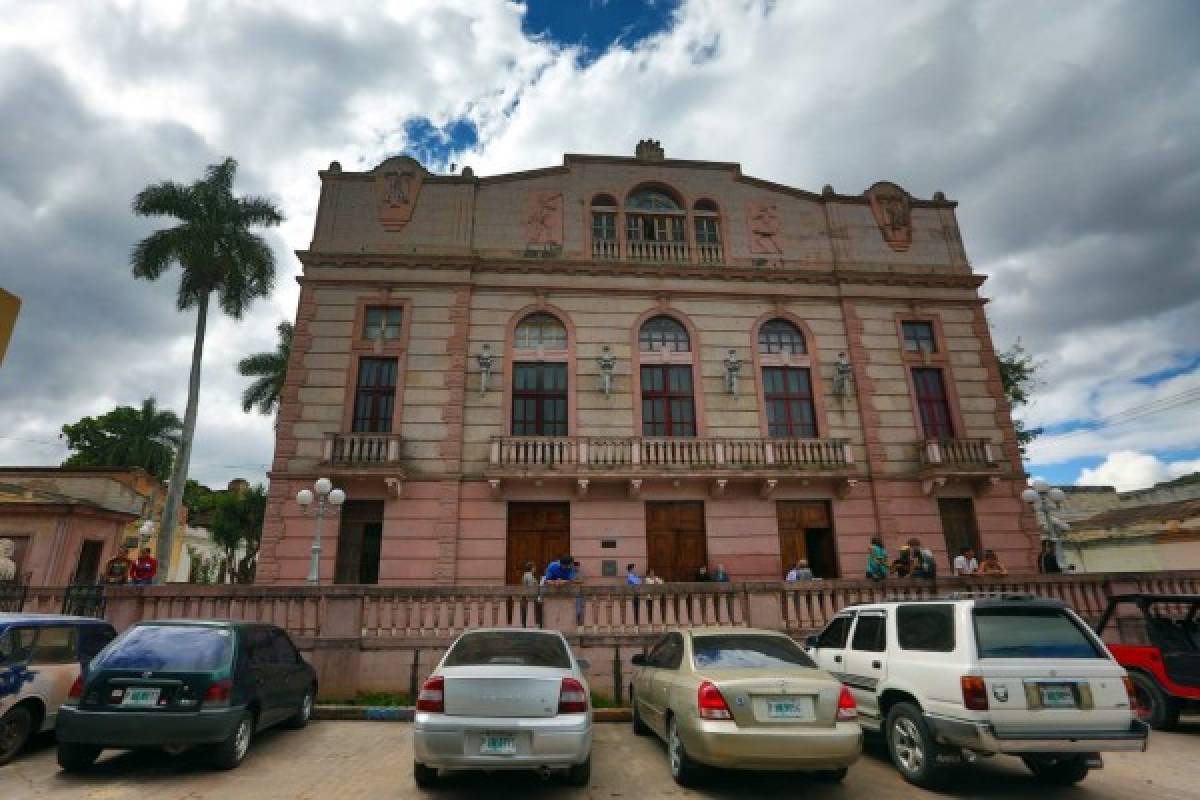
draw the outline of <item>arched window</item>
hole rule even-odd
[[[609,194],[599,194],[592,199],[592,246],[593,256],[597,258],[614,259],[619,256],[617,230],[617,201]]]
[[[704,212],[717,212],[718,208],[713,200],[704,197],[703,199],[697,200],[693,207],[695,211]]]
[[[654,187],[643,187],[634,191],[625,200],[625,218],[628,254],[632,260],[668,262],[688,262],[688,248],[685,233],[686,214],[684,208],[677,199],[663,189]]]
[[[643,352],[658,352],[664,350],[675,352],[690,352],[690,339],[686,329],[678,320],[666,315],[659,315],[647,320],[642,326],[639,332],[639,349]]]
[[[718,208],[713,200],[706,198],[702,198],[693,205],[693,218],[695,237],[698,254],[698,260],[702,263],[719,263],[723,262],[719,224]]]
[[[551,350],[565,350],[567,346],[567,334],[565,326],[555,316],[545,313],[534,313],[523,318],[517,326],[514,339],[514,347],[520,349],[534,349],[541,348]]]
[[[682,212],[682,208],[676,199],[663,190],[651,188],[643,188],[630,194],[626,201],[626,209],[636,211],[671,211]]]
[[[806,354],[807,350],[803,334],[793,323],[784,319],[773,319],[760,326],[758,337],[759,354],[767,354],[788,353],[796,355]]]

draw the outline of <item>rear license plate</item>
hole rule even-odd
[[[481,740],[481,754],[488,755],[514,755],[516,752],[516,745],[515,736],[510,734],[485,734]]]
[[[161,690],[157,688],[131,688],[126,690],[121,702],[121,706],[155,706],[159,701]]]
[[[1040,684],[1038,688],[1042,706],[1046,708],[1075,708],[1077,704],[1073,687],[1068,684]]]
[[[765,702],[768,719],[782,719],[808,721],[814,719],[814,707],[812,698],[802,697],[794,698],[767,698]]]

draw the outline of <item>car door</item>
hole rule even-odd
[[[670,706],[671,691],[678,681],[680,667],[684,650],[683,636],[679,633],[673,632],[668,634],[656,658],[654,672],[649,682],[649,693],[656,709],[656,715],[652,724],[665,736],[666,732],[666,716]]]
[[[10,627],[0,635],[0,714],[4,713],[23,698],[35,693],[32,684],[37,679],[36,671],[32,670],[29,663],[34,651],[38,635],[38,628],[31,626],[16,625]]]
[[[46,714],[43,720],[43,729],[53,728],[59,708],[66,699],[71,686],[79,675],[78,631],[76,626],[69,624],[41,626],[28,663],[29,672],[34,675],[31,692],[42,698],[46,708]]]
[[[269,629],[259,626],[243,628],[247,655],[246,672],[250,698],[257,699],[260,709],[258,723],[259,729],[272,725],[280,718],[281,706],[278,672],[274,659],[274,653]]]
[[[278,671],[280,691],[279,702],[282,707],[281,713],[286,717],[300,707],[304,696],[310,685],[310,678],[308,669],[287,634],[279,628],[271,628],[270,633],[275,666]]]
[[[639,668],[634,681],[634,700],[637,704],[643,720],[648,725],[656,731],[659,727],[657,721],[663,710],[656,704],[652,689],[654,675],[658,658],[667,646],[669,636],[664,636],[651,647],[645,658],[643,666]]]
[[[845,674],[845,652],[850,630],[853,623],[854,613],[848,612],[836,616],[817,637],[816,645],[810,653],[821,669],[842,680]]]
[[[842,680],[851,690],[859,709],[859,713],[872,722],[878,723],[880,713],[876,690],[879,684],[886,675],[887,623],[886,613],[881,610],[866,610],[858,613],[850,640],[850,646],[845,652],[845,675]]]

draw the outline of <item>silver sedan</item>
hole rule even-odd
[[[460,634],[421,689],[417,700],[414,727],[414,777],[418,786],[431,786],[442,769],[528,769],[565,772],[569,783],[582,786],[590,780],[592,721],[588,686],[579,661],[575,659],[563,635],[553,631],[498,629],[477,629]]]

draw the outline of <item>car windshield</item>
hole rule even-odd
[[[503,632],[482,632],[466,634],[458,640],[446,658],[445,666],[512,665],[569,669],[572,663],[561,638],[556,635],[507,631]]]
[[[231,659],[234,636],[231,630],[223,628],[170,625],[143,625],[132,628],[112,643],[92,664],[93,669],[132,669],[162,671],[212,671],[227,666]]]
[[[1062,609],[978,608],[973,610],[979,658],[1053,658],[1086,659],[1105,658],[1104,654],[1080,626]]]
[[[742,669],[764,668],[815,667],[815,663],[791,640],[781,636],[742,634],[710,635],[695,637],[693,641],[693,660],[696,668]]]

